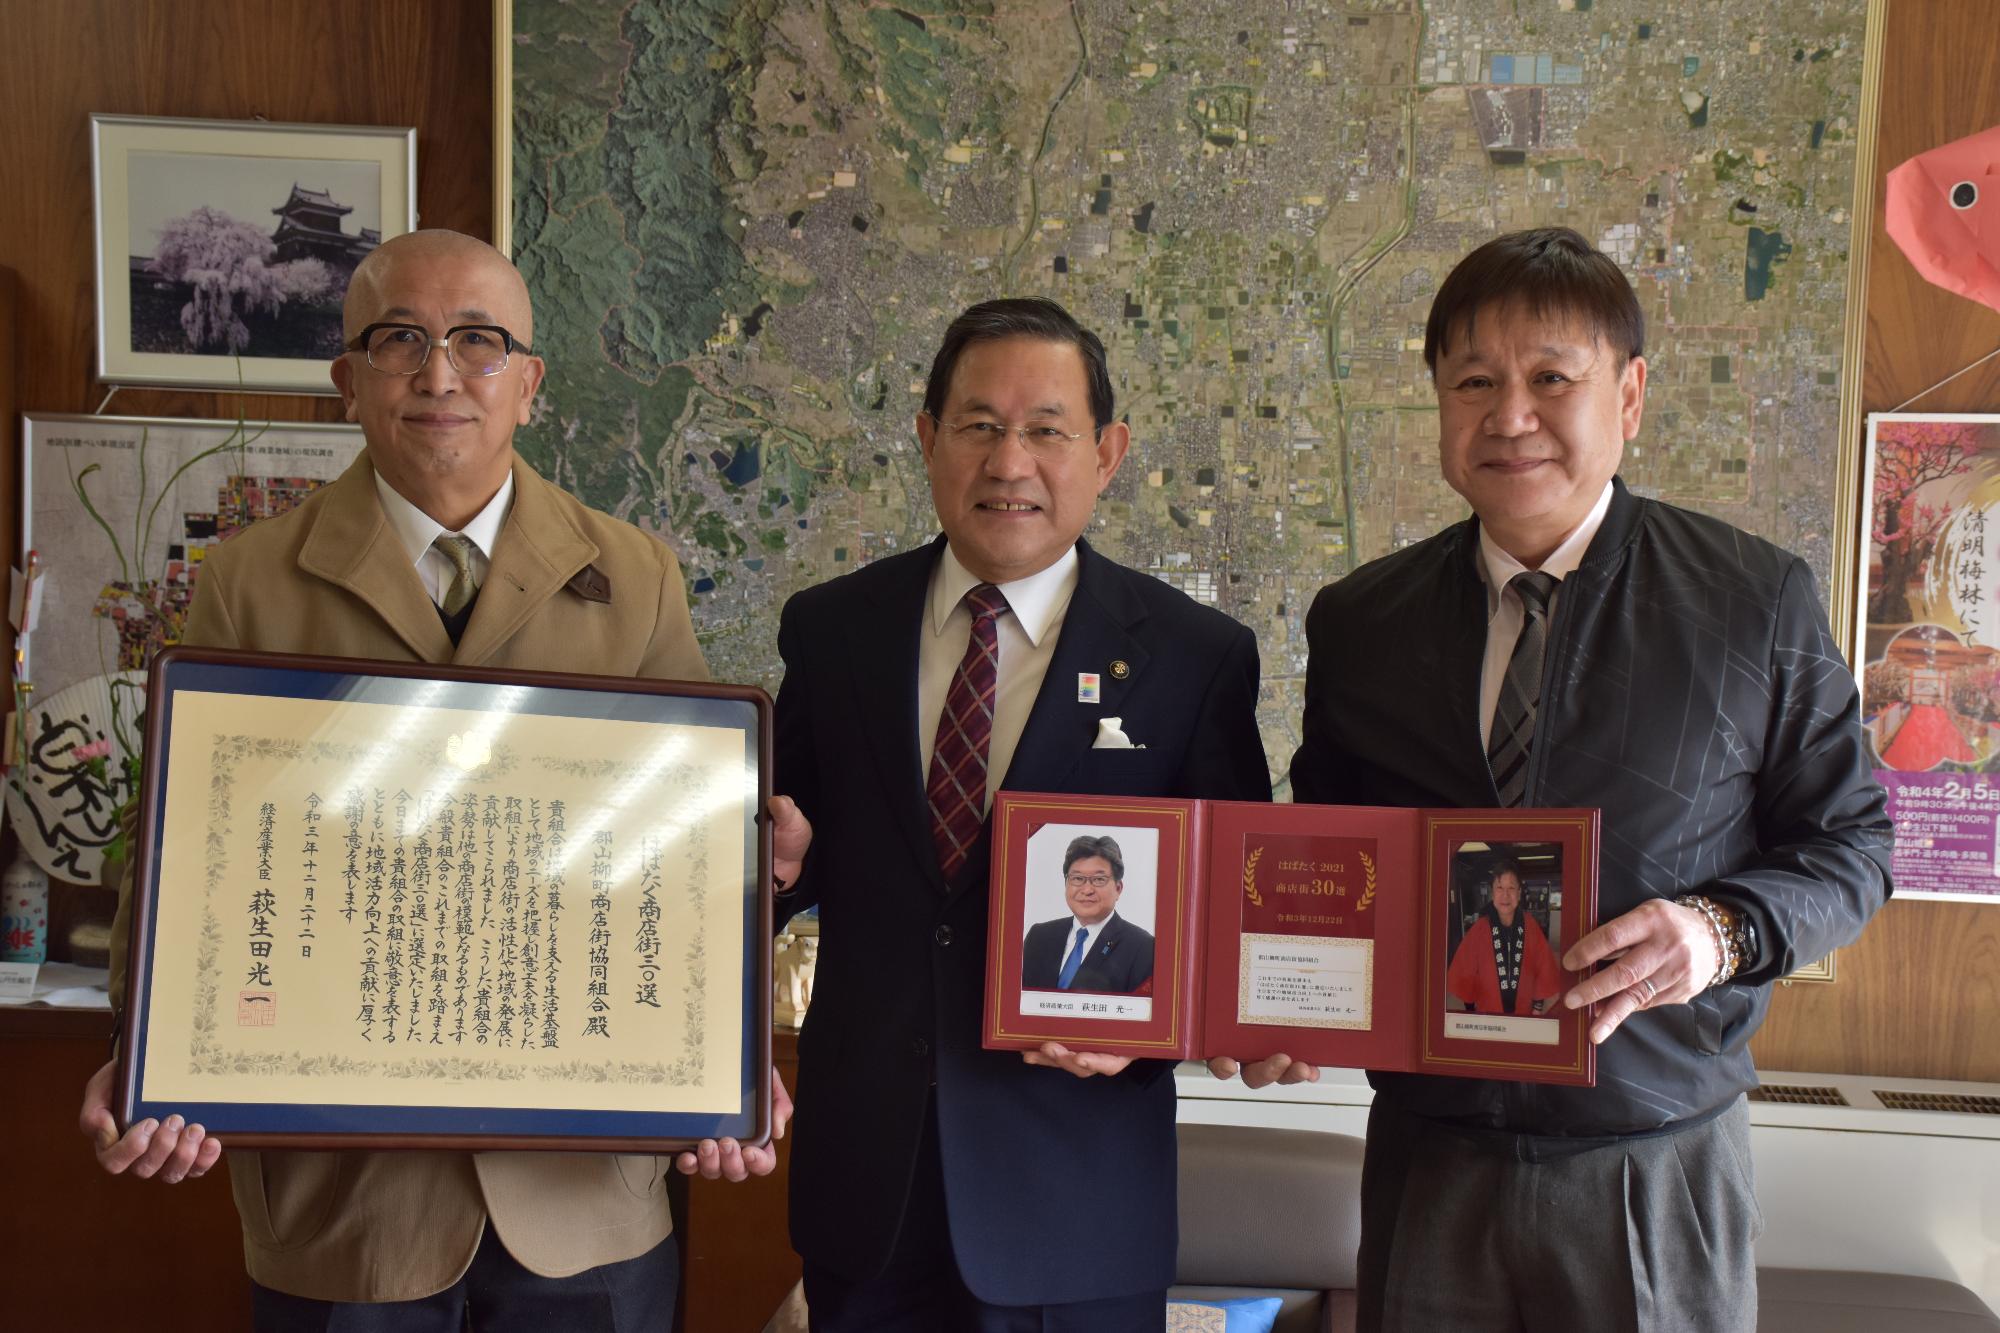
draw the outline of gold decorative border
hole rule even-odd
[[[1246,932],[1239,937],[1237,1010],[1235,1021],[1240,1026],[1274,1026],[1329,1030],[1373,1031],[1375,940],[1352,937],[1307,936],[1288,934]],[[1334,1019],[1299,1016],[1286,1017],[1249,1014],[1250,947],[1254,944],[1280,944],[1291,947],[1301,940],[1312,941],[1328,940],[1335,944],[1358,947],[1364,956],[1361,974],[1364,1007],[1368,1015],[1366,1019]]]
[[[512,0],[493,0],[492,21],[492,219],[491,223],[492,243],[504,256],[512,257],[512,69]]]
[[[1781,979],[1786,985],[1796,981],[1819,984],[1832,984],[1837,980],[1836,971],[1837,950],[1818,961],[1802,966]]]
[[[1859,600],[1865,593],[1866,571],[1863,567],[1866,496],[1862,474],[1864,454],[1864,383],[1868,278],[1876,199],[1876,158],[1888,0],[1868,0],[1863,42],[1863,71],[1856,143],[1838,429],[1831,560],[1827,603],[1834,639],[1847,651],[1852,669],[1860,671],[1866,626],[1858,611]]]
[[[1010,800],[1004,824],[996,824],[992,836],[992,856],[1000,871],[995,900],[1002,925],[1009,921],[1009,892],[1015,880],[1011,863],[1012,833],[1017,817],[1030,811],[1101,814],[1128,820],[1140,816],[1155,818],[1169,817],[1178,828],[1176,853],[1180,889],[1174,905],[1176,931],[1171,974],[1176,993],[1168,997],[1169,1028],[1164,1038],[1133,1038],[1106,1033],[1106,1039],[1120,1047],[1174,1049],[1182,1045],[1182,1010],[1194,1010],[1177,992],[1183,981],[1182,958],[1189,946],[1189,822],[1193,803],[1153,806],[1092,804],[1086,799]],[[995,1039],[1067,1042],[1079,1040],[1075,1033],[1027,1031],[1010,1027],[1008,1023],[1027,1017],[1010,1012],[1007,1002],[1009,968],[989,968],[990,1001],[994,1018]],[[1163,998],[1155,985],[1155,1019]],[[1004,937],[996,936],[995,941],[1005,954]],[[1162,973],[1156,956],[1155,978]],[[1165,830],[1156,830],[1165,840]]]
[[[1444,979],[1438,973],[1438,955],[1432,945],[1438,895],[1436,855],[1439,829],[1465,827],[1486,841],[1496,840],[1492,831],[1524,826],[1572,828],[1579,840],[1578,866],[1594,864],[1597,856],[1589,816],[1566,816],[1523,810],[1516,816],[1489,813],[1475,816],[1426,815],[1421,824],[1424,839],[1423,932],[1422,1058],[1425,1064],[1581,1074],[1589,1037],[1583,1013],[1577,1012],[1569,1065],[1532,1063],[1514,1059],[1482,1059],[1443,1053],[1433,1045],[1433,1040],[1465,1040],[1445,1038],[1433,1029],[1434,1001],[1444,993]],[[1571,867],[1564,865],[1565,911],[1568,911]]]
[[[349,765],[392,748],[403,761],[440,758],[424,746],[401,740],[357,744],[220,733],[213,737],[206,842],[208,865],[197,950],[196,1001],[189,1051],[190,1074],[313,1075],[372,1074],[388,1078],[435,1081],[486,1078],[500,1081],[579,1082],[686,1086],[701,1079],[706,1037],[705,924],[699,917],[685,956],[687,982],[683,997],[687,1035],[676,1061],[570,1061],[552,1065],[455,1055],[370,1059],[309,1053],[301,1050],[233,1054],[216,1044],[217,1015],[220,1006],[219,923],[214,910],[215,897],[228,874],[227,845],[240,760],[269,759],[292,763],[334,762]],[[689,866],[697,875],[706,866],[707,844],[704,826],[695,820],[688,825]],[[685,798],[686,809],[703,809],[711,792],[713,773],[699,770],[700,785]],[[637,770],[610,760],[614,767],[575,776],[621,776]],[[493,770],[498,775],[513,768],[513,754],[503,749]],[[563,769],[561,762],[538,758],[545,767]]]

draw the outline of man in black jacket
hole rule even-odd
[[[1855,683],[1798,558],[1722,523],[1632,495],[1614,475],[1644,409],[1643,320],[1632,288],[1615,264],[1567,228],[1504,235],[1467,256],[1438,291],[1424,347],[1439,403],[1441,470],[1476,516],[1322,589],[1311,611],[1304,733],[1291,770],[1298,801],[1416,806],[1599,806],[1604,814],[1598,927],[1567,950],[1565,968],[1607,965],[1564,995],[1570,1009],[1594,1002],[1595,1088],[1373,1073],[1359,1277],[1362,1328],[1749,1330],[1754,1326],[1756,1212],[1743,1093],[1757,1082],[1748,1047],[1778,977],[1851,941],[1888,895],[1889,819],[1863,753]]]

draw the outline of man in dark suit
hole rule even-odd
[[[1887,896],[1890,824],[1860,736],[1855,684],[1799,558],[1715,520],[1632,494],[1615,473],[1641,422],[1647,374],[1639,300],[1621,269],[1574,231],[1557,228],[1503,235],[1474,251],[1442,283],[1430,314],[1424,351],[1438,397],[1441,471],[1475,516],[1322,589],[1311,610],[1303,734],[1291,771],[1299,801],[1430,807],[1583,806],[1602,808],[1600,920],[1561,960],[1571,972],[1606,964],[1562,996],[1567,1010],[1591,1004],[1598,1077],[1590,1088],[1375,1072],[1363,1182],[1358,1328],[1601,1328],[1746,1333],[1756,1324],[1754,1241],[1762,1226],[1751,1183],[1745,1090],[1757,1084],[1749,1047],[1778,977],[1851,941]]]
[[[1074,838],[1066,850],[1063,867],[1066,899],[1072,914],[1032,926],[1024,940],[1022,986],[1028,989],[1135,994],[1152,979],[1155,942],[1151,933],[1116,914],[1123,891],[1124,867],[1121,847],[1109,834]]]
[[[816,832],[800,876],[778,899],[778,919],[815,903],[821,908],[821,948],[814,998],[802,1034],[791,1174],[791,1237],[802,1256],[814,1329],[821,1330],[1159,1330],[1177,1249],[1172,1065],[1047,1046],[1024,1056],[980,1048],[987,926],[987,815],[993,789],[1265,800],[1270,782],[1254,716],[1259,667],[1254,636],[1235,621],[1096,553],[1079,536],[1129,448],[1128,426],[1116,420],[1102,344],[1051,301],[999,300],[973,307],[953,322],[934,361],[916,425],[943,538],[795,596],[783,611],[779,643],[787,669],[777,706],[777,770]],[[1106,717],[1122,718],[1126,747],[1096,746]]]

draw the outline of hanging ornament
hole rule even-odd
[[[1927,151],[1904,162],[1887,174],[1886,231],[1927,281],[1995,309],[2000,309],[2000,130],[2000,125]]]
[[[76,883],[99,883],[105,848],[120,836],[119,812],[137,794],[130,761],[138,755],[143,739],[146,676],[138,671],[88,678],[47,697],[29,696],[21,723],[20,753],[9,775],[5,800],[24,851],[52,877]]]

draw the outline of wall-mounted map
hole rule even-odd
[[[1802,553],[1824,583],[1830,573],[1844,309],[1866,0],[1674,0],[1645,7],[1597,0],[1273,2],[643,0],[622,6],[514,0],[514,248],[537,302],[537,346],[552,368],[540,416],[521,444],[532,461],[592,503],[666,532],[687,566],[697,626],[717,678],[777,684],[776,616],[787,595],[934,533],[912,419],[938,335],[961,307],[998,294],[1049,294],[1104,335],[1135,450],[1100,506],[1092,541],[1253,626],[1265,653],[1264,731],[1275,773],[1294,747],[1306,653],[1302,619],[1319,584],[1465,514],[1436,472],[1434,402],[1419,349],[1430,298],[1453,262],[1496,231],[1558,222],[1577,228],[1626,266],[1650,321],[1651,410],[1623,470],[1635,489],[1720,516]]]

